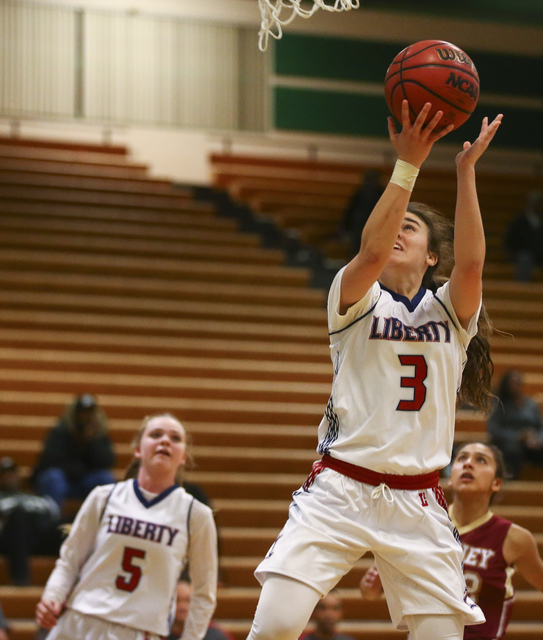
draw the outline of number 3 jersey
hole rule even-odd
[[[334,376],[331,395],[319,428],[318,452],[382,473],[416,475],[443,468],[449,463],[453,445],[456,398],[466,360],[466,351],[470,341],[477,331],[477,313],[472,319],[467,331],[460,326],[450,299],[448,282],[434,293],[422,288],[411,301],[376,282],[364,297],[349,309],[345,315],[338,314],[343,268],[335,277],[330,290],[328,302],[328,319]]]
[[[79,511],[69,536],[62,546],[60,557],[48,582],[43,597],[62,602],[76,611],[130,627],[164,636],[168,635],[172,621],[171,614],[175,601],[176,585],[185,564],[189,560],[194,591],[185,631],[194,640],[203,637],[215,605],[215,590],[217,579],[217,551],[216,532],[211,509],[196,500],[177,484],[151,499],[146,498],[135,479],[115,484],[100,486],[93,490]]]

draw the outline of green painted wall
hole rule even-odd
[[[301,131],[358,136],[387,137],[386,118],[388,112],[383,94],[379,96],[346,90],[325,90],[316,83],[321,80],[359,82],[382,84],[390,61],[404,46],[385,43],[287,33],[275,48],[275,74],[279,82],[274,91],[275,127],[280,130]],[[494,95],[543,100],[543,57],[515,56],[469,50],[469,54],[477,67],[481,81],[481,96]],[[487,104],[480,104],[468,122],[448,137],[449,141],[471,139],[477,135],[483,115],[493,116],[500,111],[504,113],[504,122],[499,134],[499,145],[511,148],[543,150],[543,107],[529,108]],[[303,87],[281,86],[281,77],[304,78]]]
[[[405,0],[363,0],[364,9],[372,9],[382,11],[402,12],[429,15],[440,18],[452,18],[478,20],[486,22],[504,22],[508,24],[531,25],[543,25],[543,3],[539,0],[456,0],[452,2],[445,2],[439,3],[434,0],[418,0],[412,3]]]

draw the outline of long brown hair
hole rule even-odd
[[[478,320],[477,333],[471,340],[467,350],[467,360],[463,373],[461,385],[458,395],[458,402],[462,404],[467,403],[486,412],[490,411],[494,396],[492,392],[492,379],[494,367],[491,357],[489,339],[493,331],[493,325],[483,304]],[[436,265],[428,267],[421,284],[426,288],[435,292],[446,280],[450,275],[454,261],[453,238],[454,228],[453,223],[436,210],[422,203],[413,202],[408,205],[407,210],[416,215],[425,223],[428,229],[428,249],[438,257]]]
[[[169,413],[162,413],[148,416],[144,418],[140,427],[132,440],[132,447],[134,450],[141,445],[142,437],[149,422],[157,418],[168,418],[178,423],[183,429],[185,433],[187,452],[187,458],[185,464],[178,467],[175,477],[176,483],[182,486],[184,479],[184,475],[185,469],[194,467],[194,462],[190,451],[191,439],[181,421],[173,415]],[[125,471],[124,480],[136,478],[140,469],[141,459],[133,457]]]

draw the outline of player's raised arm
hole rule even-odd
[[[457,175],[457,197],[455,215],[455,229],[454,250],[455,262],[450,281],[450,296],[458,319],[465,328],[479,307],[482,293],[482,278],[486,249],[484,231],[477,193],[475,173],[475,164],[487,148],[501,123],[502,117],[500,113],[489,125],[488,118],[484,118],[479,136],[474,143],[464,142],[463,149],[456,157]]]
[[[427,102],[412,125],[410,121],[408,101],[404,100],[402,106],[402,129],[399,134],[392,118],[388,117],[388,127],[390,139],[397,152],[398,159],[390,181],[370,216],[362,233],[360,250],[347,266],[342,279],[340,310],[342,314],[365,295],[371,286],[379,277],[392,252],[407,208],[418,171],[429,154],[434,143],[452,130],[452,125],[439,131],[435,130],[443,114],[440,110],[426,125],[425,122],[432,105]]]

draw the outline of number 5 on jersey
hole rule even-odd
[[[129,574],[128,579],[121,575],[117,576],[115,583],[117,588],[124,591],[132,592],[137,588],[142,576],[142,568],[132,562],[136,559],[144,559],[146,554],[144,550],[129,547],[125,547],[122,562],[122,569]]]

